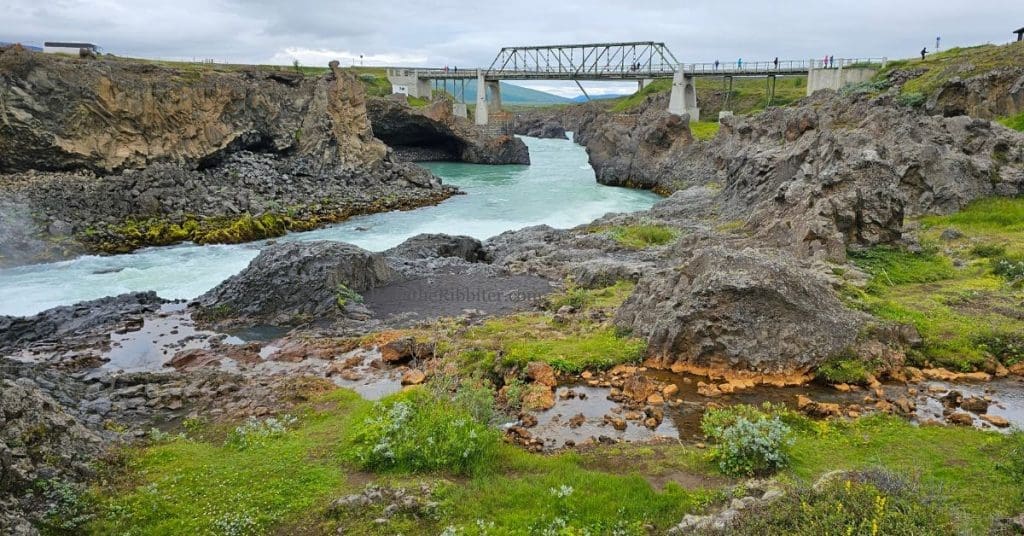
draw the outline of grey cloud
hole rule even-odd
[[[935,35],[943,35],[945,46],[1007,41],[1024,16],[1024,5],[1017,0],[993,0],[965,5],[961,1],[918,0],[902,1],[862,0],[854,4],[833,0],[804,0],[793,2],[744,2],[733,0],[648,0],[644,2],[564,0],[517,0],[512,2],[371,0],[302,0],[286,2],[267,0],[90,1],[86,0],[5,0],[0,7],[0,40],[36,43],[53,39],[90,40],[117,54],[174,58],[207,58],[243,62],[288,61],[289,57],[311,50],[392,58],[420,58],[429,65],[487,66],[501,46],[620,40],[664,40],[680,61],[821,57],[912,56],[923,46],[933,47]]]

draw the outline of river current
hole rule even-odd
[[[419,233],[462,234],[484,239],[512,230],[543,223],[561,229],[583,224],[610,212],[631,212],[649,208],[659,197],[649,192],[598,185],[583,148],[565,140],[524,139],[530,150],[532,166],[491,166],[457,163],[427,163],[422,165],[466,193],[434,206],[401,212],[392,212],[356,217],[336,225],[308,232],[290,234],[277,240],[334,240],[348,242],[373,251],[386,250]],[[166,299],[193,299],[247,266],[267,242],[261,241],[247,244],[198,246],[190,243],[167,247],[147,248],[130,254],[111,256],[84,256],[65,261],[0,270],[0,315],[30,315],[52,307],[129,292],[153,290]]]

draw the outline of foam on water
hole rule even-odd
[[[353,218],[340,224],[308,232],[291,234],[279,240],[335,240],[349,242],[372,251],[382,251],[420,233],[464,234],[483,239],[511,230],[544,223],[561,229],[586,223],[609,212],[630,212],[649,208],[658,197],[648,192],[597,185],[584,149],[568,141],[523,138],[530,149],[532,166],[490,166],[455,163],[433,163],[423,164],[450,184],[460,187],[467,195],[456,196],[439,205],[410,211],[384,213]],[[192,299],[244,268],[258,253],[261,244],[199,246],[190,244],[140,250],[131,254],[112,256],[84,256],[72,260],[0,270],[0,315],[29,315],[52,307],[134,291],[153,290],[166,299]]]

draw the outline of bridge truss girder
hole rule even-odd
[[[484,75],[488,78],[515,79],[543,78],[550,79],[555,77],[568,80],[607,79],[632,79],[661,78],[670,76],[677,70],[679,62],[663,42],[623,42],[617,43],[507,47],[501,49]]]

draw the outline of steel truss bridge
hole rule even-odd
[[[697,77],[722,77],[730,81],[734,77],[769,77],[768,90],[773,93],[775,76],[809,75],[818,70],[837,70],[837,74],[830,76],[840,83],[844,80],[842,69],[877,68],[885,63],[885,58],[839,58],[798,60],[746,61],[739,59],[729,62],[681,63],[662,42],[632,42],[506,47],[501,49],[488,68],[473,69],[443,68],[388,68],[388,75],[395,91],[422,98],[429,98],[437,88],[430,87],[449,80],[463,82],[467,80],[477,80],[479,87],[487,86],[487,91],[477,91],[477,123],[486,124],[488,107],[492,114],[500,111],[500,87],[497,83],[502,80],[559,80],[574,81],[586,95],[579,81],[611,81],[634,80],[643,85],[652,79],[674,78],[671,111],[675,113],[689,113],[694,120],[699,115],[693,81]],[[485,107],[481,123],[480,105]],[[808,83],[808,92],[812,91],[812,84]],[[826,88],[835,84],[828,82]]]

